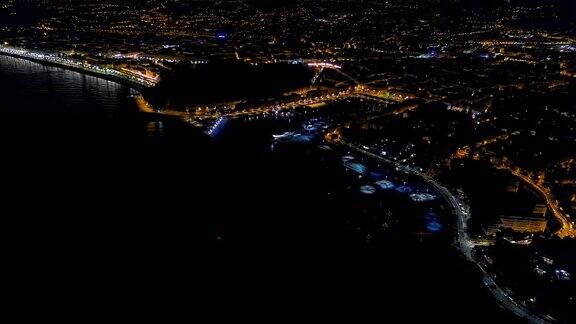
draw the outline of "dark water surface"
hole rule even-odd
[[[14,299],[25,298],[33,291],[35,299],[46,305],[47,314],[72,314],[70,310],[109,318],[103,313],[119,310],[140,315],[171,307],[157,315],[164,320],[178,313],[190,319],[205,314],[215,318],[258,319],[273,323],[284,319],[329,321],[336,320],[406,322],[480,323],[490,321],[516,321],[493,304],[474,269],[462,261],[452,244],[451,219],[445,218],[440,233],[428,233],[417,225],[429,207],[418,206],[396,193],[369,198],[357,193],[362,181],[342,168],[339,153],[322,154],[314,145],[270,149],[270,135],[295,126],[287,121],[232,122],[218,139],[211,139],[179,122],[138,113],[130,96],[135,94],[125,86],[70,71],[0,56],[0,114],[2,201],[5,217],[18,223],[10,227],[8,249],[16,255],[15,268],[23,279]],[[395,224],[390,231],[377,227],[388,221]],[[442,205],[432,206],[442,215]]]

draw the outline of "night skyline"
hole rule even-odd
[[[321,318],[323,322],[348,316],[354,321],[473,323],[574,323],[576,317],[576,2],[571,0],[241,0],[235,1],[193,0],[0,0],[0,144],[3,152],[0,166],[6,215],[24,224],[13,227],[16,261],[30,286],[13,295],[75,291],[67,297],[40,298],[40,305],[75,305],[86,319],[110,307],[84,311],[86,304],[171,304],[173,312],[226,314],[239,307],[247,318]],[[178,296],[183,292],[201,300],[197,303]],[[39,288],[57,282],[58,288]]]

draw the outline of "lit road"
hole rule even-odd
[[[355,91],[354,89],[348,89],[337,92],[316,97],[297,100],[279,104],[275,105],[268,105],[235,112],[230,112],[222,115],[231,118],[263,114],[268,113],[273,113],[284,110],[296,109],[297,108],[322,103],[327,101],[343,99],[348,98],[354,95]]]
[[[216,121],[222,118],[232,119],[246,117],[280,113],[281,112],[322,104],[329,102],[350,98],[363,98],[365,95],[362,89],[358,87],[353,87],[347,89],[321,95],[316,97],[304,98],[277,104],[268,104],[248,109],[235,111],[230,109],[223,112],[219,111],[218,106],[204,107],[201,109],[201,113],[167,109],[155,109],[141,98],[139,107],[142,112],[152,112],[180,118],[185,121],[196,126],[202,126],[197,121]],[[383,98],[378,98],[370,97],[374,100],[388,100]]]
[[[562,238],[567,237],[576,238],[576,229],[573,222],[571,222],[568,218],[559,208],[558,204],[552,197],[549,189],[541,186],[529,177],[523,174],[518,170],[512,170],[508,168],[503,167],[499,167],[499,168],[508,170],[514,175],[529,185],[539,193],[545,200],[547,206],[552,212],[554,216],[560,223],[562,227],[555,234]]]
[[[276,104],[269,104],[238,111],[230,110],[223,112],[218,111],[217,106],[207,107],[202,108],[205,113],[198,114],[194,112],[186,112],[169,110],[163,109],[157,112],[170,115],[183,117],[186,121],[191,122],[196,119],[205,120],[216,120],[222,117],[233,119],[242,117],[255,116],[269,114],[275,114],[279,112],[301,108],[349,98],[367,98],[372,100],[390,102],[401,102],[408,98],[393,94],[385,94],[381,91],[369,89],[361,85],[360,85],[314,97],[297,99],[292,101]],[[414,109],[412,105],[409,109]]]
[[[537,191],[540,196],[543,197],[548,208],[560,224],[560,229],[555,234],[561,238],[569,237],[572,238],[576,238],[576,226],[573,219],[572,221],[560,208],[557,201],[552,197],[551,190],[548,188],[543,186],[535,181],[530,177],[523,174],[520,169],[515,169],[509,166],[494,163],[494,166],[499,169],[508,171],[536,191]],[[508,140],[512,136],[519,135],[520,131],[517,131],[510,134],[511,135],[506,134],[486,139],[474,145],[478,148],[504,140]],[[466,148],[461,148],[454,155],[454,157],[461,157],[466,155]],[[460,150],[464,153],[459,153]]]
[[[529,311],[525,306],[518,303],[501,287],[497,285],[494,279],[481,263],[476,260],[473,252],[474,244],[469,236],[467,228],[467,223],[470,217],[469,207],[454,195],[446,188],[431,177],[418,170],[414,169],[378,155],[340,139],[333,143],[343,145],[361,154],[393,166],[397,169],[419,177],[426,183],[433,187],[446,201],[458,219],[457,226],[457,234],[458,248],[468,261],[472,262],[478,266],[484,277],[484,282],[499,304],[530,323],[536,323],[540,324],[553,322]]]
[[[122,79],[144,87],[151,87],[155,86],[159,79],[155,78],[149,77],[144,74],[125,69],[122,71],[83,62],[67,58],[60,57],[55,55],[47,54],[40,52],[0,45],[0,52],[9,55],[32,60],[54,64],[60,66],[83,70],[84,71],[101,75],[114,77]]]

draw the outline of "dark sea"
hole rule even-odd
[[[0,55],[0,177],[6,249],[14,259],[5,263],[15,274],[7,277],[18,288],[10,295],[12,301],[33,300],[35,313],[41,313],[47,319],[149,319],[162,320],[233,321],[364,322],[522,323],[494,304],[475,268],[463,261],[452,244],[452,222],[441,202],[428,206],[416,205],[398,193],[381,193],[368,197],[357,191],[366,180],[343,168],[339,158],[348,152],[323,152],[316,143],[271,147],[271,135],[292,129],[304,119],[231,121],[219,135],[212,138],[178,120],[137,112],[133,97],[137,93],[126,86],[83,74]],[[382,166],[375,177],[387,176],[408,186],[420,186],[415,179],[405,179]],[[442,219],[431,230],[424,220],[432,211]]]

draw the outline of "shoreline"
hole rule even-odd
[[[47,66],[55,67],[65,69],[99,78],[109,81],[115,82],[129,87],[134,90],[136,90],[140,95],[142,91],[148,87],[133,81],[131,81],[121,77],[86,69],[79,67],[70,66],[65,64],[60,63],[26,56],[15,53],[5,52],[7,51],[0,50],[0,55],[4,55],[10,57],[21,59]]]
[[[71,66],[64,64],[47,60],[45,60],[9,52],[3,51],[0,45],[0,55],[24,60],[46,66],[54,67],[76,72],[120,84],[129,88],[137,93],[133,98],[139,113],[150,114],[175,118],[195,128],[198,128],[187,119],[188,113],[176,111],[171,110],[167,111],[161,111],[152,106],[143,96],[142,91],[152,86],[146,86],[134,81],[124,78],[79,67]]]
[[[155,110],[143,97],[142,93],[147,87],[132,81],[119,77],[82,68],[45,60],[43,60],[14,53],[9,53],[4,51],[0,51],[0,55],[24,60],[46,66],[59,68],[83,74],[102,79],[103,80],[114,82],[127,87],[137,92],[137,94],[134,98],[139,112],[144,113],[166,115]]]
[[[418,176],[421,180],[430,185],[439,193],[452,209],[452,213],[456,218],[456,223],[455,243],[460,253],[466,261],[470,262],[478,268],[483,276],[483,280],[486,285],[488,290],[493,296],[497,304],[522,319],[534,324],[546,324],[551,322],[532,310],[520,304],[514,299],[514,295],[508,293],[502,288],[496,284],[493,274],[489,273],[477,259],[473,252],[473,245],[468,234],[467,223],[470,216],[469,206],[468,206],[455,196],[445,187],[432,178],[424,174],[417,170],[399,164],[390,160],[374,154],[347,142],[340,140],[338,144],[343,145],[357,152],[395,167],[405,172]]]

